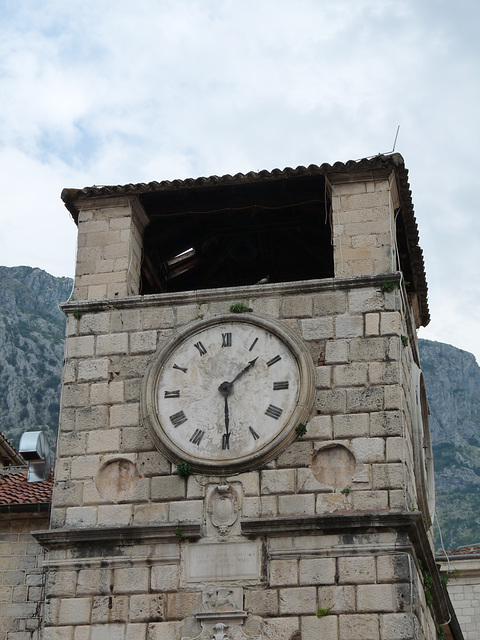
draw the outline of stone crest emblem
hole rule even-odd
[[[237,493],[231,485],[225,484],[216,487],[211,494],[208,501],[207,512],[210,518],[212,525],[217,529],[221,536],[226,536],[238,518],[239,508],[239,498]]]

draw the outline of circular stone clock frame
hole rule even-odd
[[[245,471],[258,467],[275,458],[296,438],[295,428],[308,420],[315,394],[314,368],[312,358],[305,345],[289,327],[260,314],[226,314],[191,323],[177,332],[161,346],[154,356],[145,374],[142,390],[141,407],[143,423],[156,448],[173,463],[188,462],[194,472],[221,475]]]

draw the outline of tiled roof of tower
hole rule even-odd
[[[295,168],[287,167],[283,169],[263,170],[258,172],[238,173],[234,175],[227,174],[222,176],[215,176],[158,181],[121,185],[95,185],[81,189],[63,189],[60,196],[76,221],[78,217],[78,210],[73,201],[90,198],[120,195],[138,195],[154,191],[166,191],[225,185],[238,185],[246,183],[267,181],[305,176],[318,174],[325,175],[363,170],[371,170],[382,167],[394,166],[405,170],[405,178],[400,186],[402,190],[408,190],[408,194],[411,196],[408,183],[408,172],[405,168],[403,158],[400,154],[396,153],[391,155],[380,155],[359,160],[350,160],[344,163],[338,161],[332,165],[325,163],[319,165],[299,166]]]
[[[209,189],[215,191],[222,188],[237,189],[245,185],[266,185],[277,181],[303,179],[309,177],[324,176],[327,181],[332,181],[357,172],[361,174],[370,174],[375,171],[395,171],[401,203],[401,217],[404,222],[404,231],[411,265],[414,288],[418,295],[422,322],[425,327],[430,321],[427,296],[428,290],[422,249],[419,245],[419,236],[408,178],[408,171],[405,166],[403,157],[398,153],[380,154],[374,157],[329,164],[302,166],[290,168],[267,170],[230,175],[203,177],[121,185],[96,185],[79,189],[62,189],[61,198],[77,224],[83,201],[93,199],[136,196],[142,199],[148,198],[153,194],[183,195],[189,192],[199,194]]]
[[[53,485],[53,478],[36,482],[27,482],[27,471],[9,471],[0,473],[0,505],[20,505],[42,503],[47,503],[51,501]]]

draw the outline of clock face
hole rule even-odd
[[[313,399],[313,368],[310,357],[302,343],[288,329],[262,317],[243,316],[239,317],[229,315],[193,324],[172,338],[156,355],[147,373],[144,384],[142,410],[144,420],[150,435],[158,448],[174,462],[188,461],[194,469],[220,472],[251,468],[255,463],[273,458],[295,435],[295,427],[307,418]]]

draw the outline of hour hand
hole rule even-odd
[[[234,385],[232,384],[235,382],[242,376],[250,369],[254,366],[257,359],[258,359],[258,355],[256,358],[250,361],[249,362],[247,366],[234,378],[230,384]]]

